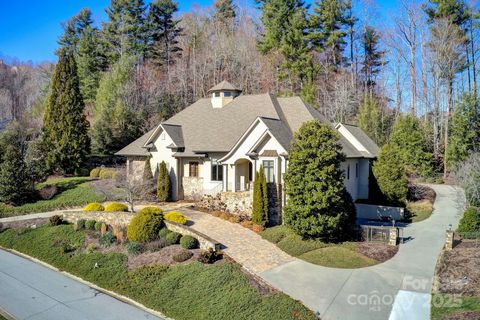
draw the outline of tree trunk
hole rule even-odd
[[[445,117],[444,130],[444,179],[445,177],[446,179],[448,170],[447,165],[447,151],[448,147],[449,129],[449,120],[453,104],[453,80],[449,78],[448,82],[447,95],[447,108]]]

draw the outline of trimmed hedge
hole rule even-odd
[[[197,239],[189,235],[183,235],[180,240],[180,244],[183,248],[188,249],[195,249],[199,247],[199,243]]]
[[[93,202],[88,204],[82,209],[85,211],[104,211],[105,209],[103,205],[99,203],[95,202]]]
[[[113,212],[128,212],[128,206],[122,203],[112,202],[114,203],[110,203],[105,206],[104,211]]]
[[[180,233],[175,232],[171,232],[166,235],[165,239],[169,245],[177,244],[179,243],[182,236]]]
[[[465,212],[459,223],[458,231],[461,232],[480,232],[480,208],[473,207],[469,207]]]
[[[167,227],[163,227],[159,232],[159,235],[160,237],[165,239],[168,234],[172,232],[173,231],[170,231]]]
[[[138,212],[131,221],[128,227],[127,232],[127,236],[130,241],[143,242],[147,242],[157,239],[160,229],[164,226],[163,219],[163,215],[161,209],[153,207],[146,207]]]
[[[186,217],[180,212],[174,211],[170,212],[168,212],[168,213],[164,215],[165,220],[166,220],[180,224],[184,225],[187,221]]]

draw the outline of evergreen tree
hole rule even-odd
[[[94,125],[92,134],[94,150],[98,153],[105,154],[111,154],[119,150],[141,135],[142,114],[137,113],[133,106],[126,105],[129,84],[134,74],[135,58],[125,55],[112,67],[112,70],[104,75],[100,81],[99,87],[97,92],[94,115],[96,120]]]
[[[382,67],[387,63],[384,58],[385,54],[385,51],[379,49],[380,37],[378,33],[373,27],[367,26],[364,31],[362,37],[362,44],[364,53],[361,71],[364,75],[365,87],[369,89],[370,93],[375,85],[375,79],[376,75],[380,72]]]
[[[144,182],[148,182],[153,181],[153,176],[151,166],[151,156],[148,156],[145,161],[145,165],[143,173],[143,180]]]
[[[144,55],[147,43],[147,28],[144,15],[145,7],[143,0],[111,0],[110,7],[105,10],[108,16],[108,22],[104,23],[103,28],[103,36],[104,44],[107,50],[107,56],[111,65],[117,62],[119,58],[127,54],[137,57],[143,57]]]
[[[383,117],[381,107],[376,98],[374,94],[369,94],[367,93],[365,97],[363,102],[358,111],[358,126],[378,145],[383,145],[386,141],[388,134],[390,122],[390,117],[384,116]]]
[[[232,30],[235,21],[236,15],[235,10],[236,12],[236,6],[232,2],[232,0],[216,0],[214,3],[215,8],[214,19],[229,30]]]
[[[261,18],[264,28],[264,32],[261,39],[258,44],[258,47],[261,53],[266,54],[272,52],[278,51],[285,35],[291,27],[291,18],[299,9],[303,9],[304,5],[304,2],[299,0],[257,0],[258,3],[262,12]]]
[[[471,152],[480,152],[480,103],[473,93],[469,93],[464,95],[458,104],[454,112],[452,119],[450,131],[450,140],[447,151],[447,162],[449,163],[449,167],[453,167],[458,163],[466,160]]]
[[[294,137],[289,155],[289,163],[288,170],[285,176],[286,194],[289,200],[284,208],[284,222],[298,234],[304,237],[321,237],[329,239],[337,239],[348,234],[349,229],[355,223],[355,211],[351,197],[345,189],[343,172],[340,168],[341,163],[345,160],[345,156],[342,152],[342,148],[338,141],[340,135],[326,124],[321,124],[317,119],[303,124]]]
[[[157,196],[158,200],[162,202],[169,201],[171,200],[171,185],[170,176],[165,162],[163,160],[160,165],[158,174],[157,183]]]
[[[408,181],[405,169],[405,165],[402,161],[402,152],[394,145],[387,144],[381,147],[377,160],[374,163],[372,170],[382,194],[390,204],[397,205],[401,205],[405,203],[408,190]]]
[[[63,49],[72,50],[75,54],[79,47],[80,41],[83,35],[83,32],[88,28],[92,28],[93,22],[90,9],[84,8],[76,15],[71,18],[65,23],[63,24],[64,34],[59,38],[58,43]]]
[[[26,162],[27,142],[27,136],[24,130],[18,123],[14,123],[1,135],[0,140],[0,201],[4,203],[16,205],[24,203],[34,190],[34,180],[31,171]]]
[[[179,24],[181,20],[174,18],[174,14],[178,12],[178,4],[171,0],[156,0],[150,4],[150,8],[147,19],[149,29],[147,55],[151,61],[160,66],[166,66],[168,71],[169,66],[174,63],[175,58],[178,58],[181,54],[181,49],[178,45],[178,41],[177,39],[183,30]]]
[[[426,143],[424,139],[420,122],[415,116],[409,114],[407,115],[400,115],[397,119],[394,125],[393,130],[390,136],[390,144],[398,148],[401,156],[401,161],[406,165],[407,173],[414,175],[419,175],[423,177],[430,177],[433,173],[433,156],[426,147]]]
[[[260,170],[256,172],[255,176],[253,196],[252,215],[252,222],[257,225],[264,227],[267,225],[269,217],[268,193],[268,189],[267,185],[266,178],[263,167],[264,166],[260,166]]]
[[[429,22],[433,22],[436,19],[447,18],[451,20],[451,21],[458,26],[463,26],[468,18],[468,9],[465,4],[464,0],[428,0],[431,5],[426,7],[425,12],[428,14]]]
[[[317,51],[326,51],[327,61],[335,70],[342,63],[344,47],[346,43],[345,38],[347,34],[346,31],[347,23],[350,21],[347,13],[352,3],[342,0],[321,0],[319,1],[315,1],[316,6],[313,10],[310,20],[312,31],[309,36],[312,40],[313,45],[315,46]]]
[[[90,140],[88,134],[89,124],[84,114],[84,104],[80,90],[76,64],[72,52],[62,49],[59,53],[59,59],[52,80],[51,91],[46,108],[45,113],[43,127],[43,134],[45,147],[48,152],[46,159],[48,167],[52,170],[59,170],[66,173],[72,173],[83,165],[90,150]]]

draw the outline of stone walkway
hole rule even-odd
[[[193,223],[190,227],[205,234],[224,245],[223,251],[239,263],[250,272],[257,274],[295,260],[297,260],[285,253],[273,244],[263,239],[256,233],[237,224],[226,221],[208,214],[187,208],[180,209]]]

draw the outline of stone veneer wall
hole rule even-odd
[[[211,210],[225,211],[239,215],[243,215],[251,217],[252,213],[253,195],[253,191],[243,191],[241,192],[221,192],[215,196],[205,195],[200,202],[196,204],[199,206]]]
[[[111,226],[127,227],[131,220],[135,214],[128,212],[117,212],[95,211],[69,211],[63,213],[63,219],[69,222],[74,223],[81,219],[99,221]],[[192,229],[187,226],[178,224],[170,221],[165,221],[165,224],[169,230],[177,232],[185,235],[189,235],[195,237],[199,241],[200,249],[209,250],[207,249],[220,250],[220,244],[216,241],[205,235]]]
[[[183,177],[182,179],[183,189],[184,199],[189,200],[196,200],[196,201],[200,200],[203,196],[203,178],[195,177]]]

